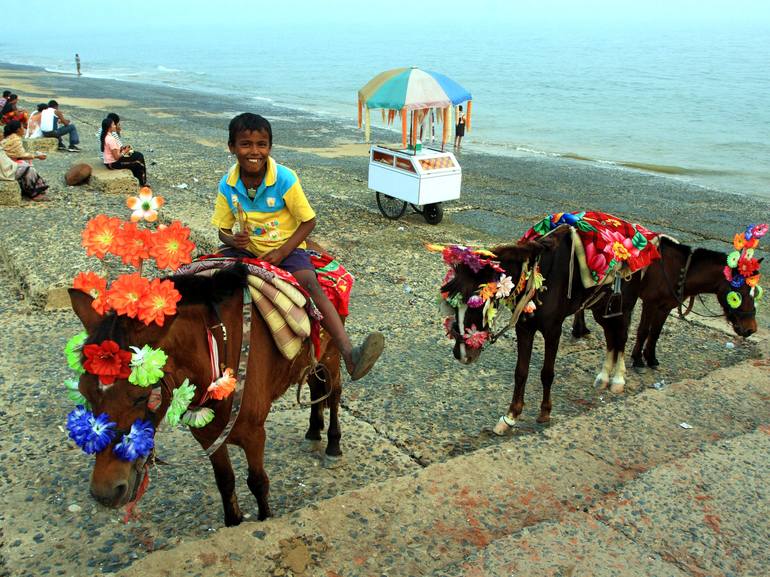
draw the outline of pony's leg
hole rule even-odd
[[[635,345],[631,355],[633,360],[633,368],[643,368],[646,366],[642,355],[643,348],[649,336],[650,331],[651,311],[651,307],[643,304],[642,307],[641,317],[638,326]]]
[[[503,435],[514,425],[516,420],[522,412],[524,404],[524,394],[529,368],[535,331],[534,327],[530,327],[526,322],[517,324],[516,331],[518,347],[517,363],[516,367],[514,380],[515,382],[513,396],[508,413],[500,418],[493,430],[496,435]]]
[[[321,434],[324,427],[324,412],[325,402],[323,401],[311,405],[310,414],[309,425],[305,435],[305,440],[309,441],[313,450],[319,449],[322,437]],[[314,402],[325,394],[324,381],[314,373],[309,376],[307,383],[311,394],[311,400]],[[318,371],[323,371],[319,366]]]
[[[550,421],[550,415],[552,407],[551,399],[550,395],[551,387],[554,377],[554,368],[561,335],[561,325],[554,330],[549,331],[544,335],[545,347],[544,360],[541,372],[541,380],[543,391],[540,414],[537,419],[537,423],[546,423]],[[585,322],[583,317],[583,324]]]
[[[258,508],[258,520],[264,520],[272,515],[268,502],[269,484],[269,480],[264,468],[264,455],[265,435],[264,420],[259,425],[254,427],[253,432],[249,439],[249,443],[243,447],[248,464],[248,472],[247,483],[250,490],[257,500]]]
[[[235,478],[230,459],[227,445],[223,444],[219,449],[212,454],[210,458],[214,471],[216,483],[222,499],[226,526],[234,526],[240,524],[243,517],[237,499],[235,491]]]
[[[334,468],[342,465],[342,452],[340,447],[341,431],[339,421],[339,409],[341,398],[341,392],[340,365],[339,360],[338,362],[327,365],[326,377],[327,375],[327,386],[331,387],[331,393],[326,402],[329,409],[329,425],[327,433],[327,445],[324,462],[324,466],[328,468]]]
[[[604,317],[604,308],[600,304],[592,308],[593,315],[598,324],[602,327],[605,336],[606,346],[605,360],[600,371],[595,378],[594,387],[599,390],[604,390],[609,386],[610,380],[610,376],[613,372],[616,358],[615,333],[612,329],[612,319],[608,319]]]
[[[670,310],[662,309],[653,309],[650,322],[649,335],[644,350],[644,357],[649,367],[654,368],[659,367],[659,362],[656,356],[656,346],[665,323],[670,313]]]
[[[590,331],[587,327],[585,319],[585,314],[582,309],[574,314],[572,332],[572,336],[577,339],[582,338],[590,334]]]

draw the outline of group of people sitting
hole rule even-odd
[[[0,122],[3,126],[2,137],[0,141],[0,180],[16,180],[19,184],[24,197],[34,201],[48,200],[45,194],[49,187],[31,164],[34,159],[44,160],[46,155],[39,152],[27,152],[22,139],[49,137],[57,138],[59,150],[79,152],[79,135],[75,124],[65,117],[55,100],[39,104],[31,115],[18,107],[18,96],[7,89],[0,99]],[[100,155],[106,167],[111,170],[129,169],[142,187],[147,183],[145,159],[143,155],[121,141],[121,119],[116,113],[110,113],[102,122],[99,138],[100,142]],[[69,139],[69,145],[64,145],[63,138],[66,134]]]

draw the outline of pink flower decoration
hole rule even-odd
[[[473,349],[478,349],[482,347],[488,338],[488,331],[476,331],[476,326],[474,323],[470,328],[466,328],[464,339],[467,346]]]
[[[478,295],[473,295],[468,299],[467,304],[470,308],[478,308],[484,306],[484,301],[482,297]]]
[[[732,281],[733,277],[732,269],[728,266],[724,266],[723,273],[725,278],[728,282]]]
[[[763,237],[768,231],[768,224],[762,223],[764,224],[758,224],[753,227],[752,232],[752,236],[757,239]]]

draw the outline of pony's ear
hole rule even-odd
[[[91,334],[98,324],[102,321],[102,317],[92,308],[93,297],[81,290],[70,288],[68,290],[73,310],[82,323],[87,333]]]

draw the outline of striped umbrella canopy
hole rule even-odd
[[[369,141],[369,109],[382,109],[400,111],[402,118],[402,140],[406,141],[407,112],[412,112],[413,124],[419,115],[415,116],[414,111],[423,111],[433,108],[443,109],[444,125],[448,123],[449,107],[468,102],[466,126],[470,130],[470,112],[472,95],[467,89],[445,75],[436,72],[422,70],[416,67],[390,69],[377,75],[358,91],[359,127],[362,123],[363,110],[366,109],[366,140]],[[388,118],[393,118],[392,112]]]

